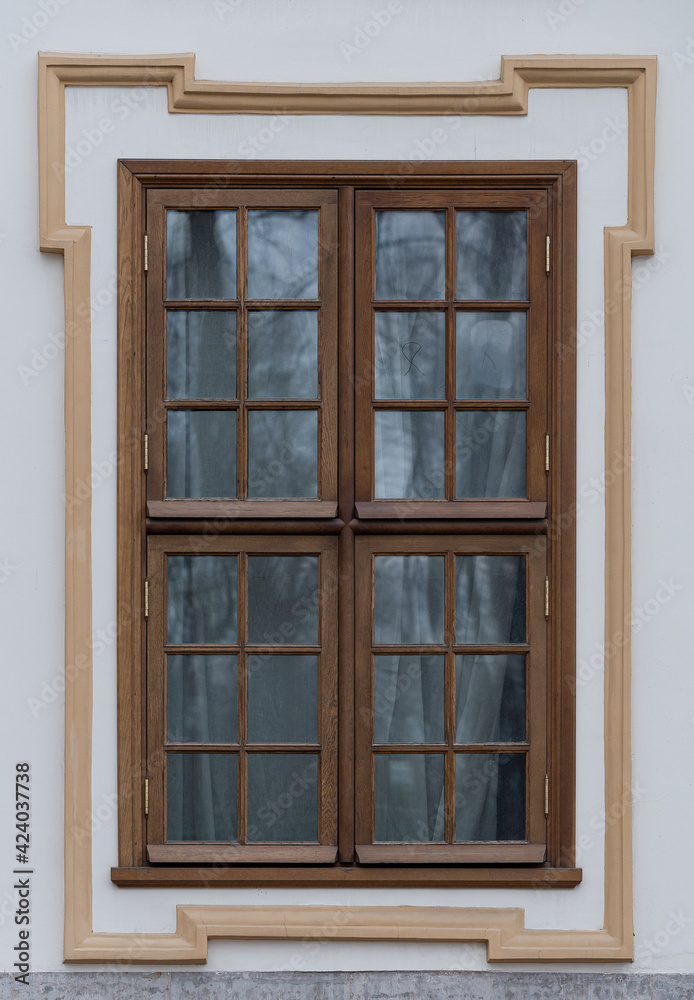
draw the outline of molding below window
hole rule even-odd
[[[91,229],[65,225],[65,87],[70,86],[167,86],[169,113],[273,113],[279,100],[286,114],[467,115],[527,115],[529,88],[626,88],[629,108],[628,225],[605,228],[605,295],[611,306],[605,315],[606,469],[630,452],[630,297],[632,256],[654,253],[653,226],[656,57],[641,56],[556,56],[502,57],[500,80],[466,84],[381,84],[281,85],[222,83],[195,80],[193,54],[153,56],[97,56],[40,53],[39,58],[38,117],[41,251],[63,253],[65,265],[65,401],[67,497],[79,496],[91,473],[91,382],[89,293]],[[605,673],[605,811],[614,819],[605,830],[605,916],[602,930],[527,929],[522,908],[394,906],[178,906],[175,933],[94,933],[92,927],[92,867],[90,838],[92,731],[91,498],[66,506],[66,588],[65,962],[204,963],[210,938],[371,940],[486,942],[488,961],[585,962],[630,961],[633,953],[630,722],[630,636],[618,645]],[[630,611],[630,474],[627,466],[622,475],[608,477],[605,492],[605,634],[621,634]]]

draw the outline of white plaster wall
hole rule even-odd
[[[691,837],[693,810],[689,762],[694,738],[693,683],[688,655],[692,544],[688,527],[694,394],[688,302],[691,212],[686,195],[693,140],[687,125],[694,78],[694,45],[686,4],[615,1],[609,6],[512,0],[403,0],[401,13],[360,52],[345,49],[382,3],[248,0],[150,0],[147,7],[125,0],[116,7],[101,0],[9,2],[0,11],[0,78],[8,101],[5,118],[4,200],[0,208],[0,271],[3,281],[3,357],[0,390],[4,416],[0,588],[6,698],[0,742],[6,777],[0,784],[0,857],[0,960],[7,969],[13,962],[11,783],[15,760],[30,759],[33,767],[34,970],[60,969],[62,924],[62,698],[57,689],[63,655],[63,517],[62,356],[51,340],[63,326],[62,261],[38,253],[35,112],[36,50],[137,53],[195,50],[198,78],[253,80],[467,80],[496,78],[500,55],[539,52],[643,52],[660,54],[656,211],[657,261],[635,265],[634,318],[634,604],[645,620],[634,636],[635,907],[637,963],[622,968],[694,971]],[[625,222],[626,132],[602,149],[597,140],[607,121],[625,122],[626,96],[618,91],[532,92],[528,117],[508,119],[292,118],[261,154],[271,158],[410,158],[438,127],[447,134],[435,157],[492,159],[572,157],[594,144],[579,178],[579,493],[578,642],[579,646],[577,828],[585,882],[573,891],[194,890],[120,890],[108,878],[116,854],[115,787],[115,647],[110,643],[95,659],[94,860],[95,930],[172,930],[176,901],[406,903],[445,905],[524,905],[529,927],[598,927],[602,912],[602,682],[603,510],[601,490],[603,416],[602,227]],[[268,122],[260,117],[168,116],[163,90],[134,91],[68,90],[67,146],[78,152],[67,178],[69,223],[93,225],[93,461],[103,481],[94,494],[94,628],[107,629],[115,615],[115,476],[109,457],[115,445],[115,161],[118,156],[234,157],[248,155],[248,143]],[[216,942],[210,946],[210,969],[435,969],[484,967],[483,946]],[[79,143],[107,117],[114,125],[92,151]],[[673,583],[670,601],[652,604],[661,578]],[[29,39],[32,20],[46,23]]]

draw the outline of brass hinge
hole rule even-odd
[[[549,473],[550,467],[550,438],[549,434],[545,434],[545,471]]]
[[[148,778],[144,778],[144,814],[148,816],[149,808],[149,785]]]
[[[147,471],[148,469],[148,434],[144,434],[144,470]]]
[[[546,576],[545,583],[545,618],[548,619],[549,617],[549,604],[550,600],[549,589],[549,580]]]
[[[549,777],[546,773],[545,777],[544,790],[544,812],[545,816],[548,816],[549,810]]]
[[[145,580],[144,585],[144,615],[146,619],[148,616],[148,582],[149,581]]]
[[[551,238],[548,234],[546,237],[546,273],[549,274],[550,272],[550,256]]]
[[[144,236],[144,271],[147,272],[148,270],[148,237],[146,233]]]

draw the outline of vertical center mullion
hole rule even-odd
[[[453,649],[455,638],[455,554],[450,551],[445,554],[445,637],[447,648],[445,656],[445,704],[444,737],[446,745],[445,770],[445,842],[453,843],[455,828],[455,757],[453,746],[455,739],[455,656]]]
[[[246,747],[248,740],[248,676],[246,647],[248,639],[248,553],[242,552],[238,555],[237,592],[237,601],[238,615],[237,628],[239,648],[237,666],[237,714],[238,740],[240,747],[238,764],[237,787],[238,843],[247,843],[247,772],[248,774]]]
[[[237,354],[237,396],[240,402],[237,420],[237,497],[241,500],[247,499],[247,467],[248,463],[247,432],[247,412],[245,404],[247,396],[248,362],[248,312],[246,303],[247,297],[247,221],[248,211],[246,207],[239,206],[239,216],[237,257],[237,293],[239,300]]]
[[[456,394],[456,356],[455,343],[456,333],[455,329],[456,319],[455,309],[453,303],[456,297],[456,216],[454,208],[447,208],[446,238],[446,296],[447,304],[446,313],[445,358],[446,370],[445,374],[446,396],[448,403],[446,414],[445,463],[446,500],[455,500],[455,409],[453,404]]]

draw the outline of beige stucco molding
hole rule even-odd
[[[66,496],[75,497],[77,487],[91,480],[90,228],[65,224],[65,86],[166,86],[170,113],[223,113],[439,115],[527,115],[529,88],[626,88],[629,106],[628,225],[605,229],[605,282],[606,398],[605,457],[608,470],[630,452],[630,328],[632,255],[653,253],[653,190],[656,58],[639,56],[556,56],[502,57],[500,80],[474,84],[275,84],[223,83],[195,80],[193,54],[136,57],[39,54],[38,124],[41,250],[65,255],[65,386]],[[486,942],[488,961],[582,962],[628,961],[632,958],[632,887],[630,727],[630,650],[628,635],[605,664],[605,811],[612,819],[605,831],[605,910],[603,930],[527,930],[522,908],[459,908],[412,906],[178,906],[175,934],[92,932],[92,861],[90,836],[92,727],[91,508],[89,502],[66,504],[65,946],[65,962],[203,963],[209,939],[300,939]],[[628,466],[622,476],[606,476],[605,634],[621,635],[630,612],[630,478]]]

